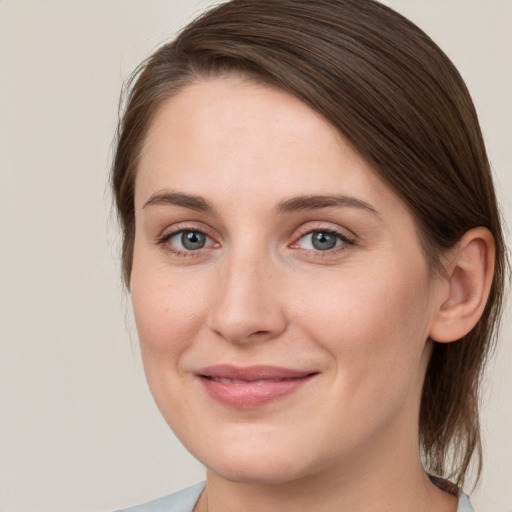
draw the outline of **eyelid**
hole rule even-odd
[[[322,256],[327,256],[338,252],[344,250],[349,246],[355,244],[355,236],[349,230],[324,224],[314,225],[309,224],[300,228],[296,236],[294,236],[294,241],[288,246],[294,249],[308,251],[308,252],[322,254]],[[331,234],[337,237],[342,243],[330,249],[325,250],[313,249],[305,249],[299,246],[298,242],[305,237],[314,233],[317,233],[322,232]]]
[[[197,224],[185,222],[173,225],[166,228],[158,235],[154,241],[156,245],[162,246],[163,249],[175,255],[191,257],[200,255],[200,253],[206,250],[219,247],[220,243],[209,233],[210,230],[198,226]],[[174,237],[186,231],[200,233],[206,237],[211,243],[201,248],[195,250],[175,248],[172,248],[168,242]]]
[[[328,222],[309,222],[304,224],[298,228],[297,233],[294,237],[296,240],[308,234],[315,232],[327,232],[332,233],[338,235],[342,238],[351,241],[355,243],[356,235],[347,228],[332,224]]]

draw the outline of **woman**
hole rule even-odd
[[[478,395],[480,375],[494,338],[502,302],[505,268],[505,251],[489,165],[473,105],[461,78],[445,55],[421,30],[387,7],[370,0],[232,0],[213,9],[187,26],[176,39],[158,50],[134,76],[119,129],[112,179],[123,236],[123,275],[131,294],[147,380],[162,414],[189,451],[207,467],[207,483],[132,510],[224,511],[468,511],[472,508],[462,491],[472,460],[481,465]]]

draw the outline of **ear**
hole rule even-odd
[[[476,324],[480,318],[485,307],[492,283],[494,269],[495,251],[493,235],[484,226],[468,230],[449,255],[445,268],[447,275],[441,279],[446,279],[443,288],[443,294],[440,298],[438,308],[435,312],[429,335],[435,341],[445,343],[455,341],[466,335]]]

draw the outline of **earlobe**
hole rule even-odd
[[[446,281],[446,293],[440,300],[439,306],[431,325],[429,337],[435,341],[445,343],[455,341],[466,335],[476,324],[480,318],[487,302],[493,278],[495,253],[493,236],[484,226],[468,230],[453,251],[453,255],[446,267],[447,274]]]

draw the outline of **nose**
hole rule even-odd
[[[259,341],[271,340],[277,338],[286,330],[287,322],[285,311],[279,288],[278,269],[268,259],[254,254],[247,256],[232,254],[225,262],[218,279],[219,285],[215,294],[214,304],[209,313],[209,328],[219,336],[232,343],[244,344]]]

